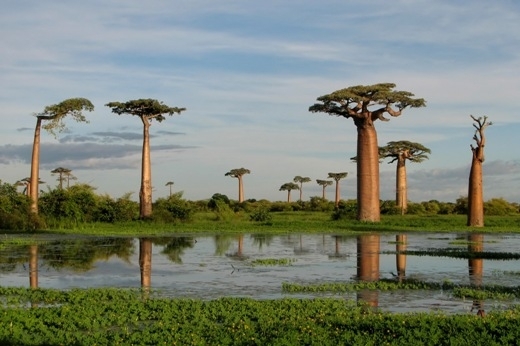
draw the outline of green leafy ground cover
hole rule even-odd
[[[515,345],[520,337],[520,308],[489,313],[484,317],[468,314],[449,315],[438,313],[393,314],[385,313],[342,299],[301,299],[257,300],[241,298],[225,298],[209,301],[178,299],[163,299],[145,298],[146,294],[136,290],[93,289],[62,292],[53,290],[34,290],[0,287],[0,345],[7,345],[359,345]]]

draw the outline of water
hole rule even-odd
[[[40,236],[27,237],[28,242],[36,245],[5,245],[0,240],[0,286],[55,288],[60,289],[106,287],[132,288],[149,287],[163,296],[210,299],[226,296],[249,297],[260,299],[291,297],[333,296],[338,298],[363,300],[386,311],[399,312],[429,311],[462,312],[474,312],[476,302],[462,300],[451,296],[450,292],[409,290],[385,292],[366,292],[339,294],[296,294],[282,293],[282,282],[310,284],[354,281],[358,279],[367,280],[409,278],[435,282],[448,281],[463,285],[489,285],[518,286],[520,278],[519,260],[463,259],[449,257],[397,255],[395,251],[432,251],[436,249],[456,248],[480,252],[500,252],[515,253],[520,247],[520,235],[512,234],[466,236],[462,234],[407,233],[404,237],[394,234],[347,236],[295,234],[271,236],[245,235],[185,236],[151,238]],[[259,259],[292,259],[291,264],[270,266],[253,265],[253,261]],[[479,303],[487,309],[500,309],[518,301],[509,302],[487,301]]]

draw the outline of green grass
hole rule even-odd
[[[224,233],[255,233],[274,234],[297,233],[320,233],[353,234],[360,232],[460,232],[476,231],[485,233],[490,232],[516,233],[520,232],[520,216],[486,216],[486,226],[482,228],[466,227],[466,215],[433,215],[429,216],[409,215],[382,215],[380,223],[368,223],[355,220],[332,220],[329,212],[273,212],[271,221],[267,224],[250,221],[249,213],[243,212],[236,213],[225,220],[217,220],[213,212],[196,213],[192,221],[168,224],[155,222],[139,221],[112,224],[104,223],[87,223],[78,225],[73,228],[64,228],[39,231],[41,233],[138,236],[143,234],[150,235],[163,235],[185,233],[209,233],[213,234]],[[20,233],[16,232],[3,231],[3,233]]]

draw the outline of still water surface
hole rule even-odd
[[[298,294],[282,293],[282,282],[309,284],[347,282],[366,280],[409,278],[434,282],[450,281],[458,284],[520,286],[520,260],[466,259],[433,256],[397,255],[397,251],[431,251],[437,249],[456,249],[481,252],[517,253],[520,248],[520,234],[483,235],[410,233],[404,235],[390,234],[350,236],[320,235],[242,235],[186,236],[150,238],[44,236],[30,236],[35,245],[0,245],[0,285],[65,289],[76,288],[111,287],[132,288],[149,287],[163,296],[210,299],[226,296],[251,297],[257,299],[268,299],[286,297],[310,297],[327,295],[347,299],[361,299],[386,311],[398,312],[419,311],[474,312],[476,302],[451,297],[450,292],[409,290],[404,291],[327,294]],[[518,302],[478,301],[486,310],[501,309]],[[258,259],[291,259],[290,265],[252,265]]]

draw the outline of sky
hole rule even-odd
[[[379,145],[401,140],[415,141],[431,149],[430,159],[422,163],[407,163],[409,200],[416,202],[435,200],[453,202],[467,193],[474,129],[470,115],[487,117],[494,124],[486,129],[484,176],[484,199],[499,198],[520,203],[519,102],[520,91],[520,2],[513,0],[490,1],[486,0],[369,0],[289,0],[283,1],[215,0],[85,0],[5,0],[0,15],[0,181],[12,183],[29,176],[32,144],[37,114],[47,106],[75,97],[88,98],[96,110],[86,113],[89,124],[77,123],[71,118],[65,119],[69,129],[55,138],[42,130],[40,177],[52,189],[59,183],[50,171],[58,167],[70,168],[79,181],[96,187],[96,192],[118,198],[129,192],[137,200],[140,183],[142,124],[136,116],[115,114],[104,104],[143,98],[153,98],[173,107],[186,107],[186,111],[150,126],[153,199],[169,195],[168,181],[174,181],[173,190],[190,200],[208,199],[216,192],[238,199],[238,180],[224,175],[233,168],[248,168],[252,173],[244,177],[245,198],[285,201],[288,193],[278,188],[298,175],[313,179],[303,185],[303,200],[322,195],[316,179],[326,179],[329,172],[349,172],[340,185],[343,200],[356,197],[356,166],[350,160],[356,153],[356,129],[352,120],[308,111],[318,97],[349,86],[389,82],[426,100],[427,107],[406,109],[401,116],[386,122],[376,121]],[[395,164],[380,163],[381,199],[395,199]],[[327,188],[327,197],[333,200],[334,188]]]

